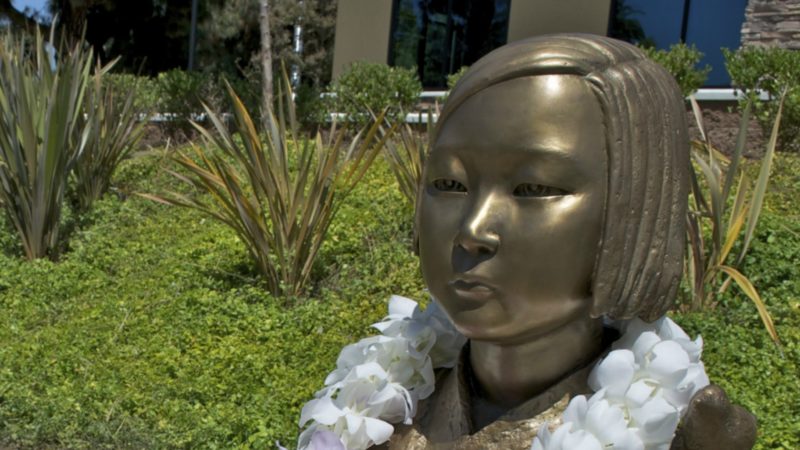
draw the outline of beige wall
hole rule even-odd
[[[393,0],[338,0],[338,7],[332,76],[336,78],[350,63],[357,61],[366,61],[384,63],[388,63],[388,56]],[[508,42],[542,34],[560,32],[579,32],[605,35],[607,31],[611,0],[511,0],[508,37]]]
[[[384,63],[388,63],[388,54],[393,0],[338,0],[338,6],[332,75],[335,79],[350,63],[357,61],[364,61]]]
[[[511,4],[508,37],[508,42],[543,34],[561,32],[578,32],[605,35],[607,32],[611,0],[511,0]]]

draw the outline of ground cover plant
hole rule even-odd
[[[22,249],[6,221],[0,224],[0,397],[0,448],[272,448],[276,440],[291,448],[295,440],[300,407],[320,388],[342,346],[374,332],[368,326],[384,315],[389,294],[401,293],[424,301],[424,291],[412,245],[412,205],[404,199],[412,193],[414,182],[398,190],[398,180],[409,180],[419,175],[395,173],[404,160],[377,160],[339,210],[320,249],[308,289],[290,299],[270,293],[253,265],[245,243],[235,232],[197,211],[164,207],[132,194],[174,192],[189,194],[189,189],[164,170],[182,170],[167,151],[157,150],[124,163],[114,182],[114,196],[106,195],[80,217],[78,232],[60,261],[23,262]],[[725,388],[734,400],[754,412],[760,420],[759,448],[797,448],[800,444],[798,369],[800,365],[800,289],[797,262],[800,257],[800,227],[796,211],[800,184],[800,158],[779,154],[759,225],[739,269],[756,285],[782,339],[781,351],[772,344],[753,305],[739,290],[729,289],[714,299],[720,305],[713,311],[679,314],[674,317],[691,333],[703,333],[706,343],[705,361],[712,380]],[[404,128],[393,142],[396,156],[405,150],[421,162],[427,141]],[[209,158],[232,159],[211,147]],[[751,181],[760,177],[752,164],[746,170]],[[738,241],[729,250],[735,255],[744,254]],[[198,200],[210,202],[213,196],[201,193]]]
[[[291,448],[296,438],[299,409],[321,385],[342,346],[374,332],[368,326],[385,315],[388,295],[398,293],[425,300],[416,258],[411,252],[411,208],[403,199],[387,163],[379,159],[343,205],[320,252],[313,288],[293,304],[267,293],[236,234],[196,211],[163,206],[129,194],[183,188],[162,170],[172,162],[162,151],[124,162],[114,182],[119,196],[106,196],[96,204],[60,261],[23,262],[20,248],[4,225],[0,238],[0,446],[30,448],[271,448],[276,439]],[[800,230],[797,200],[800,190],[800,159],[778,153],[770,193],[743,268],[758,287],[783,341],[784,358],[780,356],[747,298],[730,288],[715,312],[677,315],[677,320],[692,333],[703,333],[706,343],[705,361],[712,379],[760,418],[759,449],[800,447],[799,365],[800,361]]]
[[[196,209],[229,226],[245,243],[269,291],[275,295],[300,295],[310,282],[313,266],[331,224],[342,202],[363,177],[391,134],[391,129],[382,138],[378,138],[378,127],[384,115],[377,117],[376,122],[360,131],[346,145],[344,129],[337,131],[334,122],[326,143],[319,132],[310,140],[302,136],[297,123],[289,78],[284,75],[285,96],[274,113],[270,110],[259,128],[232,88],[228,86],[233,112],[233,133],[221,118],[207,107],[206,113],[215,128],[207,129],[195,124],[204,139],[205,149],[194,146],[194,155],[180,154],[174,159],[189,175],[171,171],[177,179],[209,195],[210,201],[173,192],[164,196],[141,194],[158,202]]]

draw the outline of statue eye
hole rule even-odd
[[[466,187],[460,182],[456,180],[440,178],[433,181],[432,185],[437,191],[444,192],[467,192]]]
[[[513,192],[513,195],[519,197],[547,197],[568,195],[570,193],[565,190],[555,187],[531,183],[524,183],[517,185]]]

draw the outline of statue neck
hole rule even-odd
[[[544,335],[539,335],[523,342],[512,344],[470,340],[470,362],[473,373],[480,387],[481,393],[485,400],[499,408],[507,410],[542,392],[576,369],[584,366],[596,358],[602,352],[604,343],[602,319],[592,319],[587,316],[586,320],[572,321]],[[483,424],[478,420],[476,424],[480,429]]]

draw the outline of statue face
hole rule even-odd
[[[442,125],[425,168],[418,211],[421,265],[426,284],[458,328],[467,337],[478,340],[513,343],[527,341],[578,318],[587,318],[591,305],[591,279],[601,237],[607,178],[603,114],[587,83],[576,76],[546,75],[514,79],[490,87],[468,98]]]

